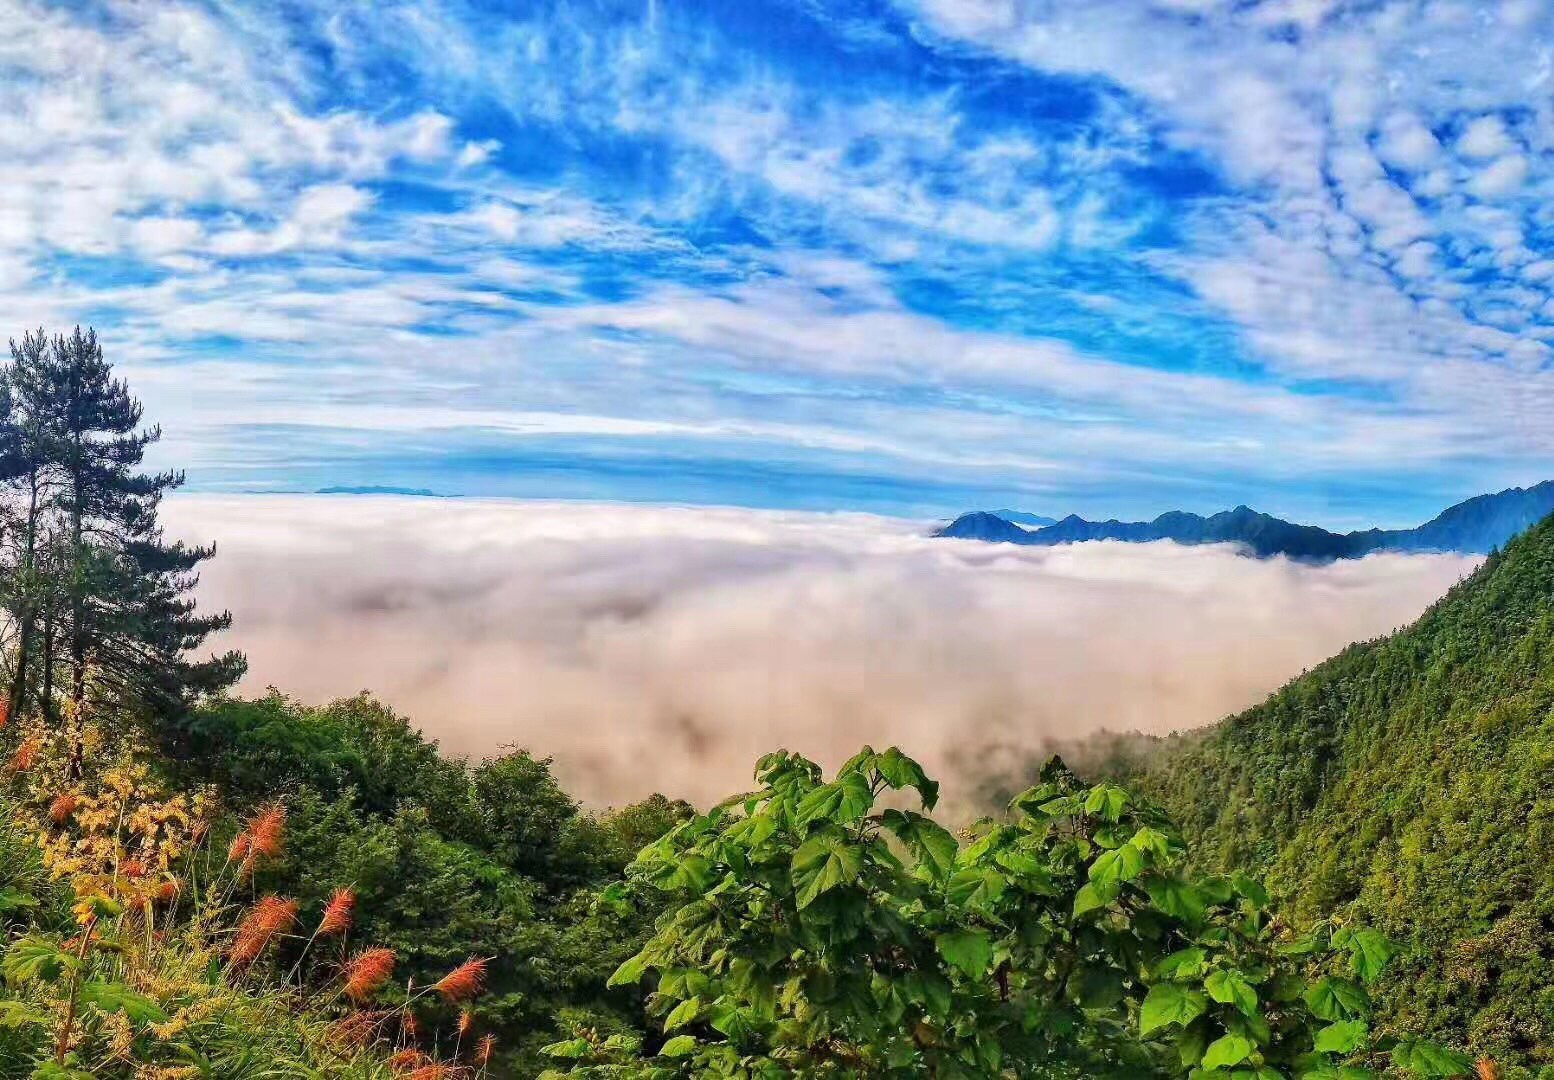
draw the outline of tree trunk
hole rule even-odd
[[[16,666],[8,694],[8,715],[19,721],[25,704],[29,662],[35,629],[34,594],[36,583],[34,579],[39,490],[37,473],[35,468],[29,478],[30,498],[25,530],[24,553],[21,580],[22,593]]]
[[[46,723],[53,720],[53,681],[55,628],[52,613],[45,612],[43,621],[41,665],[40,709]]]
[[[77,439],[76,464],[72,477],[71,505],[71,552],[72,568],[70,578],[71,616],[70,642],[72,722],[74,730],[71,742],[69,774],[72,779],[80,779],[84,754],[85,703],[87,650],[87,630],[85,624],[86,602],[85,598],[87,565],[83,543],[84,496],[82,488],[80,435]]]

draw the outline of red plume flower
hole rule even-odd
[[[468,1007],[461,1011],[457,1024],[457,1032],[460,1037],[468,1035],[472,1029],[474,1017],[472,1012]]]
[[[41,748],[41,739],[37,736],[29,736],[15,751],[7,765],[7,769],[14,773],[20,773],[28,771],[35,764]]]
[[[276,896],[270,895],[261,899],[239,925],[230,956],[234,964],[245,965],[256,959],[275,938],[295,926],[298,903],[294,900],[284,900]]]
[[[278,803],[272,803],[262,809],[248,824],[248,833],[251,838],[249,858],[262,857],[275,858],[281,854],[284,843],[284,828],[286,820],[286,812],[283,806]]]
[[[240,862],[245,862],[251,848],[251,839],[247,831],[236,835],[229,847],[227,858],[227,863]]]
[[[62,793],[51,802],[48,813],[51,819],[56,825],[62,825],[73,815],[79,804],[79,798],[74,793]]]
[[[360,1049],[372,1043],[378,1036],[379,1029],[384,1020],[383,1012],[362,1010],[350,1013],[333,1023],[330,1027],[328,1036],[331,1042],[338,1046],[350,1049]]]
[[[453,969],[431,988],[451,1002],[459,1001],[479,995],[484,986],[488,960],[473,958]]]
[[[317,932],[321,936],[331,936],[341,934],[350,929],[356,897],[351,888],[340,888],[334,892],[325,908]]]
[[[456,1070],[452,1067],[444,1064],[432,1063],[405,1074],[405,1080],[450,1080],[457,1075]]]
[[[480,1041],[475,1053],[475,1059],[476,1063],[483,1066],[489,1064],[494,1052],[495,1036],[487,1033]]]
[[[373,995],[387,982],[392,973],[395,963],[395,957],[392,950],[382,947],[369,949],[356,955],[346,964],[344,991],[352,1000],[360,1001]]]

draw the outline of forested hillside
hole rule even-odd
[[[1134,779],[1172,811],[1207,865],[1255,870],[1294,912],[1353,911],[1407,946],[1405,956],[1382,991],[1383,1008],[1406,1026],[1448,1034],[1502,1060],[1554,1063],[1554,754],[1554,518],[1516,539],[1409,628],[1388,639],[1354,646],[1207,735],[1179,738],[1168,754],[1152,756]]]

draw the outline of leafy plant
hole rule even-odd
[[[786,752],[769,755],[756,766],[759,787],[681,825],[640,853],[625,881],[606,890],[601,902],[620,907],[659,892],[674,900],[646,945],[614,974],[613,984],[651,983],[649,1006],[663,1036],[645,1040],[583,1031],[546,1049],[572,1076],[1101,1077],[1364,1077],[1385,1060],[1418,1076],[1460,1075],[1468,1063],[1440,1047],[1375,1038],[1366,988],[1391,958],[1392,946],[1372,930],[1327,924],[1300,938],[1269,913],[1263,887],[1246,876],[1194,877],[1183,871],[1184,845],[1165,815],[1118,785],[1083,786],[1056,758],[1042,771],[1040,784],[1014,798],[1005,819],[979,822],[962,841],[930,818],[939,790],[916,762],[895,750],[864,749],[827,781],[816,764]]]

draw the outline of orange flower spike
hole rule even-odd
[[[451,1002],[461,1001],[478,995],[484,987],[488,960],[472,958],[451,971],[431,988]]]
[[[79,805],[79,798],[74,793],[61,793],[51,802],[48,813],[55,825],[62,825],[72,816]]]
[[[477,1064],[484,1066],[489,1064],[493,1055],[496,1041],[495,1036],[487,1033],[480,1041],[475,1052],[475,1060]]]
[[[248,832],[251,838],[251,855],[272,858],[278,857],[283,850],[286,812],[283,806],[278,803],[272,803],[260,811],[249,823]]]
[[[30,770],[36,762],[38,756],[41,749],[41,741],[38,736],[29,736],[15,751],[7,765],[8,772],[21,773]]]
[[[332,936],[345,933],[351,926],[356,898],[354,891],[349,888],[340,888],[334,892],[325,908],[317,932],[321,936]]]
[[[400,1027],[407,1039],[414,1040],[420,1036],[420,1024],[416,1016],[412,1013],[407,1012],[401,1016]]]
[[[377,1036],[379,1027],[383,1020],[383,1013],[368,1011],[358,1011],[350,1013],[333,1023],[330,1028],[329,1039],[337,1045],[352,1049],[361,1049],[370,1044]]]
[[[344,991],[353,1001],[361,1001],[374,995],[390,979],[395,963],[395,956],[392,950],[382,947],[369,949],[358,954],[346,965]]]
[[[165,878],[159,885],[155,898],[162,903],[171,903],[180,895],[181,887],[178,881],[174,878]]]
[[[261,899],[240,924],[230,954],[233,964],[245,965],[258,958],[275,938],[295,926],[298,903],[294,900],[287,900],[271,895]]]
[[[434,1063],[423,1066],[405,1074],[405,1080],[451,1080],[457,1074],[451,1066]]]
[[[229,847],[227,858],[227,863],[245,862],[251,850],[252,842],[248,832],[243,832],[236,836]]]
[[[470,1009],[466,1008],[461,1011],[457,1025],[457,1032],[460,1037],[467,1036],[470,1032],[473,1026],[474,1015]]]
[[[4,727],[9,721],[10,715],[9,700],[0,699],[0,727]]]
[[[146,866],[142,860],[133,857],[123,860],[120,866],[120,873],[125,877],[131,879],[138,879],[144,877],[147,872]]]
[[[430,1064],[432,1060],[425,1052],[415,1048],[405,1048],[394,1053],[388,1060],[389,1067],[397,1073],[406,1074]]]

